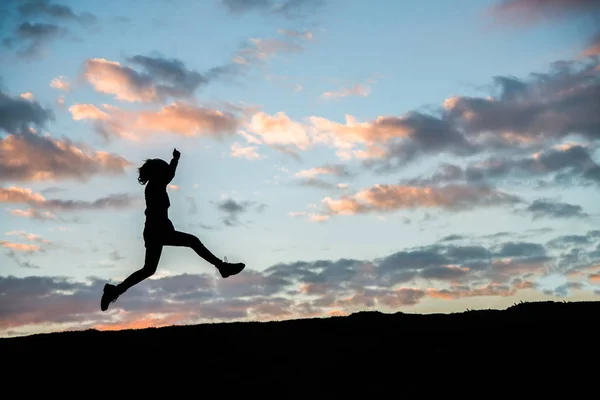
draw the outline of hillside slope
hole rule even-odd
[[[448,314],[386,314],[378,312],[360,312],[348,316],[272,322],[239,322],[102,332],[94,330],[43,334],[0,340],[0,354],[4,364],[25,366],[44,363],[62,368],[94,370],[109,362],[109,368],[147,369],[166,372],[173,369],[200,374],[204,380],[224,378],[223,371],[231,370],[245,378],[277,380],[303,376],[328,376],[336,372],[384,375],[397,372],[407,377],[437,368],[459,367],[466,364],[483,368],[496,368],[504,364],[513,370],[516,363],[538,363],[538,368],[546,362],[580,362],[597,359],[600,336],[600,302],[541,302],[519,304],[504,310],[485,310]]]

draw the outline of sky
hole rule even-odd
[[[414,313],[451,313],[471,309],[504,308],[521,301],[600,301],[599,151],[600,127],[600,2],[593,0],[489,0],[456,2],[452,0],[361,1],[355,0],[160,0],[90,1],[4,0],[0,9],[0,335],[4,337],[89,328],[108,330],[248,320],[261,321],[344,315],[363,310]],[[137,169],[149,157],[170,161],[174,148],[182,152],[176,174],[168,189],[171,219],[178,230],[194,234],[218,257],[247,264],[243,273],[223,280],[214,267],[187,248],[165,247],[156,273],[121,296],[105,313],[99,309],[104,283],[116,284],[144,265],[144,187],[137,182]]]

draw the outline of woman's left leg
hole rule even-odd
[[[217,257],[203,245],[203,243],[194,235],[187,233],[178,231],[174,231],[165,238],[163,242],[164,245],[184,247],[192,248],[198,255],[216,267],[222,266],[223,261]]]

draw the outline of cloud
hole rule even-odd
[[[334,312],[346,313],[366,309],[398,311],[403,308],[410,309],[426,299],[433,301],[451,301],[463,298],[482,297],[511,297],[524,290],[540,293],[545,289],[536,283],[536,279],[557,271],[551,268],[560,258],[560,249],[548,248],[541,243],[512,241],[496,243],[488,246],[475,242],[463,246],[441,241],[429,245],[403,249],[381,257],[367,260],[351,259],[300,261],[274,264],[260,271],[248,269],[236,279],[223,280],[212,274],[182,274],[151,278],[133,287],[112,306],[113,312],[100,313],[97,302],[105,281],[94,277],[79,281],[57,276],[0,277],[0,296],[11,299],[0,310],[0,331],[17,328],[27,329],[35,326],[40,330],[101,328],[114,329],[131,326],[140,327],[168,324],[189,324],[219,320],[265,320],[327,315]],[[593,290],[586,282],[595,283],[600,254],[594,258],[592,250],[581,256],[587,262],[565,265],[563,272],[571,271],[576,265],[583,281],[569,283],[566,289]],[[244,209],[238,202],[223,203],[225,209],[236,211]],[[565,287],[551,293],[560,296],[565,294]],[[578,276],[569,272],[570,278]]]
[[[50,84],[51,87],[62,91],[67,91],[67,92],[71,90],[71,84],[67,79],[67,78],[63,76],[59,76],[59,77],[53,79]]]
[[[334,215],[347,215],[362,214],[372,212],[392,212],[403,209],[422,208],[439,208],[449,211],[459,211],[471,209],[475,207],[486,207],[502,205],[511,205],[521,202],[520,197],[485,187],[475,187],[463,185],[448,185],[441,187],[418,187],[399,185],[378,184],[370,188],[362,190],[352,195],[343,197],[337,200],[327,197],[322,200],[325,214]]]
[[[261,111],[254,114],[249,121],[245,123],[245,128],[250,132],[258,136],[262,142],[279,151],[295,151],[295,149],[305,150],[309,148],[311,140],[307,131],[301,123],[294,121],[287,116],[283,111],[271,116]]]
[[[590,215],[583,211],[582,207],[578,205],[568,204],[569,203],[556,202],[549,199],[536,199],[525,210],[533,214],[534,219],[545,217],[556,218],[586,218]]]
[[[13,236],[18,236],[27,240],[38,243],[45,244],[51,244],[51,242],[50,241],[45,239],[39,235],[22,231],[9,231],[11,232],[6,232],[6,235]]]
[[[231,156],[235,158],[243,158],[249,160],[259,160],[263,158],[257,151],[258,146],[247,146],[245,147],[240,144],[236,142],[231,145]]]
[[[47,199],[40,194],[33,192],[32,189],[12,186],[5,188],[0,186],[0,203],[15,204],[23,204],[31,206],[33,208],[51,211],[70,211],[89,210],[112,209],[120,209],[130,207],[135,203],[135,199],[127,194],[112,194],[92,201],[82,200]],[[20,210],[17,214],[22,214],[19,216],[31,216],[34,214],[26,215],[29,212]]]
[[[371,89],[368,85],[357,84],[350,88],[344,88],[337,91],[331,91],[325,92],[320,96],[323,98],[336,100],[345,97],[350,96],[354,96],[365,97],[369,95],[371,91]]]
[[[31,18],[36,17],[47,17],[62,20],[72,20],[77,21],[83,25],[95,22],[96,17],[86,11],[78,15],[69,7],[64,5],[54,4],[45,0],[29,0],[20,3],[20,5],[17,9],[19,13],[22,17],[27,17]]]
[[[557,19],[575,16],[584,16],[600,12],[600,4],[595,0],[501,0],[489,9],[489,14],[501,23],[516,22],[520,24],[531,24],[541,22],[549,22]]]
[[[312,40],[314,36],[313,32],[311,31],[303,31],[293,30],[283,29],[279,29],[278,32],[285,35],[292,37],[297,37],[302,38],[308,40]]]
[[[509,77],[499,77],[495,79],[501,93],[495,98],[454,97],[444,101],[445,118],[472,140],[478,139],[488,145],[505,146],[511,142],[522,143],[545,139],[559,139],[575,133],[589,139],[597,139],[600,120],[595,110],[600,106],[600,87],[598,61],[593,60],[588,62],[557,62],[553,63],[551,72],[535,74],[529,81],[519,80]]]
[[[69,30],[61,26],[50,23],[39,23],[22,22],[14,31],[14,36],[5,39],[4,44],[10,48],[20,44],[24,44],[24,48],[17,51],[17,55],[24,58],[36,58],[45,55],[45,49],[47,44],[59,38],[67,37]]]
[[[431,176],[413,178],[405,180],[405,184],[424,185],[436,185],[447,183],[465,182],[471,184],[493,184],[511,179],[518,183],[525,179],[551,177],[550,181],[543,181],[539,183],[546,186],[553,184],[564,186],[573,184],[585,186],[591,184],[597,185],[600,181],[600,167],[594,160],[589,146],[576,143],[563,143],[548,148],[533,152],[529,155],[509,155],[494,156],[467,164],[465,167],[453,164],[445,163],[440,164]]]
[[[219,0],[223,7],[230,13],[234,15],[239,15],[254,12],[267,13],[275,15],[281,15],[289,19],[299,19],[308,17],[314,14],[325,4],[325,0]]]
[[[33,208],[29,208],[25,210],[21,209],[13,209],[9,211],[11,215],[19,217],[27,218],[44,221],[49,220],[54,220],[58,219],[56,215],[50,211],[44,210],[40,210]]]
[[[295,177],[306,178],[313,178],[319,175],[326,175],[343,176],[345,177],[350,175],[345,166],[341,164],[327,164],[322,167],[316,167],[305,170],[302,170],[294,174]]]
[[[37,101],[28,99],[21,97],[13,97],[0,91],[0,129],[10,133],[15,133],[23,131],[32,126],[40,127],[44,126],[49,121],[54,120],[54,113],[49,109],[43,108]]]
[[[454,96],[443,101],[438,111],[430,113],[410,111],[398,116],[381,115],[370,120],[360,121],[352,115],[346,115],[344,123],[317,116],[309,116],[301,121],[293,120],[283,112],[268,114],[262,111],[254,113],[245,124],[244,129],[256,141],[281,151],[296,155],[317,146],[324,146],[335,149],[337,157],[343,160],[357,159],[376,172],[391,172],[427,156],[449,155],[464,159],[476,156],[489,156],[487,166],[485,161],[470,164],[466,179],[475,182],[479,173],[484,178],[490,178],[494,174],[505,177],[502,167],[516,179],[520,174],[541,175],[562,172],[555,183],[597,182],[600,178],[600,169],[590,156],[593,146],[585,143],[599,139],[600,121],[596,110],[600,108],[600,67],[597,60],[591,59],[587,61],[560,61],[552,64],[549,73],[532,73],[528,79],[520,79],[510,76],[498,76],[493,79],[495,94],[485,97]],[[574,137],[581,139],[580,143],[569,141]],[[457,169],[448,173],[460,174]],[[528,151],[530,156],[522,157]]]
[[[55,139],[49,136],[41,136],[30,131],[24,131],[19,134],[10,135],[0,139],[0,181],[55,181],[65,179],[74,179],[85,182],[93,176],[100,175],[114,176],[123,174],[130,164],[128,160],[118,155],[102,151],[94,150],[82,144],[74,143],[67,139]]]
[[[21,252],[25,252],[29,253],[33,252],[37,252],[41,250],[40,246],[31,244],[27,244],[11,242],[2,240],[0,240],[0,246],[17,251]]]
[[[591,39],[587,48],[582,52],[582,56],[586,57],[600,55],[600,32],[595,35]]]
[[[95,16],[86,12],[78,14],[71,8],[65,5],[55,4],[45,0],[26,0],[24,1],[9,1],[5,4],[7,15],[11,15],[10,22],[7,26],[8,30],[12,31],[11,35],[6,36],[3,40],[5,47],[16,50],[16,55],[23,58],[37,58],[45,55],[50,44],[60,39],[79,39],[72,28],[76,26],[89,29],[95,27],[97,20]]]
[[[208,79],[198,72],[187,69],[181,60],[175,59],[168,59],[160,57],[152,57],[137,55],[127,59],[127,61],[142,68],[145,72],[139,72],[128,66],[122,65],[118,62],[99,58],[90,59],[86,61],[84,67],[83,78],[93,86],[98,92],[113,95],[119,100],[129,102],[164,102],[170,99],[190,99],[199,87],[208,83]]]
[[[249,212],[253,207],[255,211],[259,212],[263,211],[266,206],[265,204],[257,203],[253,201],[237,201],[231,198],[227,198],[220,201],[216,204],[219,210],[226,214],[226,216],[223,220],[224,225],[229,226],[236,226],[240,224],[239,217],[241,214]]]
[[[234,135],[240,123],[239,117],[230,112],[198,106],[181,102],[174,102],[155,111],[135,111],[123,110],[113,106],[104,105],[102,110],[93,105],[83,104],[72,105],[69,110],[75,120],[88,120],[92,121],[97,132],[107,138],[118,137],[134,140],[139,140],[151,134],[172,133],[186,136],[207,135],[219,138],[226,135]]]
[[[456,155],[466,155],[474,153],[474,147],[450,124],[446,121],[437,117],[417,112],[411,112],[399,117],[387,117],[381,116],[369,122],[358,122],[354,117],[347,115],[345,124],[331,121],[321,117],[309,117],[310,124],[315,136],[315,143],[330,145],[338,149],[338,155],[344,159],[357,158],[371,160],[371,165],[378,163],[388,164],[395,161],[400,165],[405,165],[421,154],[435,154],[446,152]],[[357,145],[366,147],[366,149],[354,149]]]
[[[232,61],[236,64],[241,65],[260,64],[282,53],[290,53],[288,54],[298,53],[304,50],[304,46],[296,42],[288,40],[253,38],[250,38],[247,43],[240,47],[233,56]]]

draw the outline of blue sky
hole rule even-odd
[[[375,2],[318,0],[108,1],[58,1],[5,1],[2,11],[0,131],[0,245],[0,292],[12,305],[0,312],[0,330],[4,335],[92,327],[112,329],[220,320],[289,318],[343,314],[362,309],[414,312],[452,312],[467,308],[504,307],[519,300],[560,299],[597,299],[600,261],[597,193],[600,174],[598,155],[598,33],[593,23],[600,9],[594,1],[489,0],[476,2],[432,1]],[[241,275],[221,281],[212,267],[189,249],[165,248],[157,274],[120,298],[109,313],[101,313],[98,304],[104,282],[118,282],[143,265],[143,187],[136,182],[136,169],[147,157],[169,160],[175,146],[182,155],[170,195],[170,216],[177,229],[195,234],[217,255],[249,266]]]

